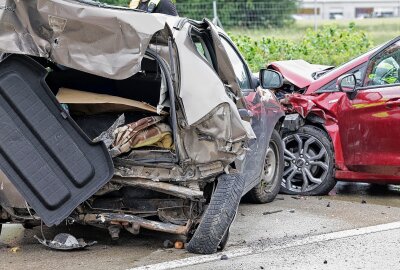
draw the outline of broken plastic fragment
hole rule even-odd
[[[62,233],[55,236],[54,240],[50,241],[50,240],[41,239],[35,235],[34,237],[43,245],[51,249],[68,251],[66,250],[81,250],[86,248],[92,246],[98,242],[94,241],[87,243],[82,239],[77,239],[73,236],[69,234],[63,233]]]
[[[175,249],[184,249],[184,243],[180,241],[176,241],[174,245]]]
[[[165,240],[163,243],[164,248],[169,248],[167,249],[174,247],[174,243],[173,242],[169,240]]]
[[[125,116],[126,115],[122,114],[107,131],[105,131],[98,136],[98,137],[93,140],[94,142],[98,142],[103,141],[107,147],[108,148],[111,146],[114,141],[115,137],[115,133],[114,135],[115,130],[121,126],[123,126],[125,123]]]
[[[105,223],[106,220],[104,216],[102,215],[100,215],[100,219],[102,223]]]
[[[9,250],[13,253],[16,253],[20,251],[20,247],[14,247]]]

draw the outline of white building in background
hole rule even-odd
[[[326,20],[331,19],[351,19],[375,17],[400,17],[400,4],[400,0],[376,0],[374,1],[366,0],[300,0],[300,8],[298,16],[305,19],[314,19],[314,14],[316,13],[318,19]],[[399,25],[400,23],[400,18],[399,19]]]

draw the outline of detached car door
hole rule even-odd
[[[59,224],[70,215],[77,206],[86,200],[111,179],[113,175],[113,164],[104,143],[92,143],[63,109],[45,83],[46,70],[38,63],[26,56],[11,55],[0,61],[0,168],[44,222],[48,226]]]
[[[363,85],[356,93],[343,104],[340,122],[341,133],[346,134],[348,143],[344,148],[345,153],[348,158],[346,165],[353,171],[375,174],[400,177],[400,146],[399,142],[400,130],[400,39],[397,39],[375,54],[370,60],[368,64]]]

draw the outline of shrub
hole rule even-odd
[[[264,27],[282,27],[293,22],[292,14],[294,14],[297,8],[297,1],[293,0],[276,0],[262,1],[244,0],[240,1],[226,0],[217,0],[218,10],[218,16],[224,27],[245,27],[249,28]],[[180,16],[200,20],[205,17],[209,18],[213,18],[213,0],[172,0],[176,5]],[[114,5],[128,6],[130,0],[100,0],[98,1]]]
[[[107,4],[119,6],[123,6],[127,7],[131,1],[129,0],[98,0],[101,2],[107,3]]]
[[[227,0],[217,0],[218,16],[221,21],[223,26],[227,28],[232,27],[244,27],[248,28],[269,27],[282,27],[294,22],[292,15],[296,12],[298,2],[294,0],[275,0],[263,1],[243,0],[239,1]],[[182,16],[200,20],[205,17],[212,18],[213,16],[213,0],[177,0],[176,2],[179,14]]]
[[[373,44],[364,32],[357,29],[353,23],[347,28],[341,29],[336,26],[326,26],[317,31],[307,30],[304,37],[300,41],[295,41],[266,37],[256,40],[244,35],[230,35],[248,62],[252,70],[256,71],[273,61],[286,60],[302,59],[311,63],[337,66],[348,61],[353,58],[367,51],[372,48]]]

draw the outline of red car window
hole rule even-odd
[[[365,85],[369,86],[384,85],[389,85],[396,84],[400,83],[400,40],[394,44],[383,51],[374,57],[371,61],[369,65],[365,79]]]
[[[365,63],[361,65],[346,73],[349,74],[354,74],[356,77],[358,86],[362,86],[362,79],[366,69],[367,64]],[[337,81],[337,78],[334,79],[320,89],[318,92],[330,92],[337,91],[336,85]],[[340,74],[343,75],[345,74]]]

